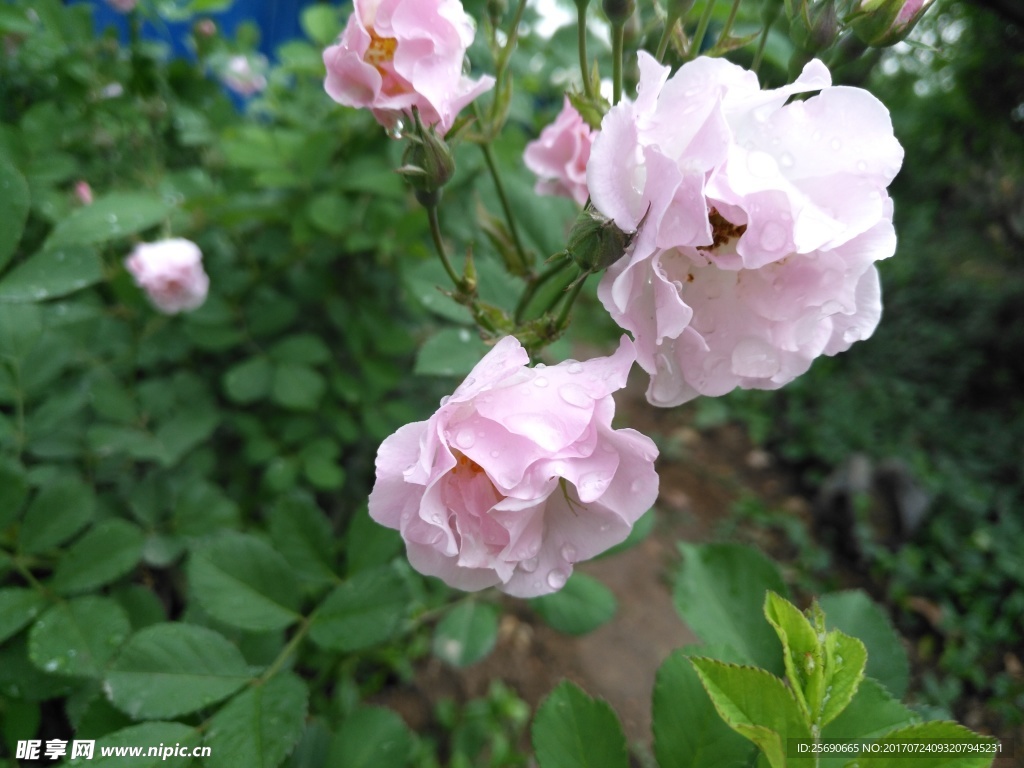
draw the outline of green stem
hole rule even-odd
[[[715,0],[708,0],[704,11],[699,21],[691,46],[689,58],[691,60],[699,56],[704,37],[708,28],[715,3]]]
[[[719,36],[719,40],[727,40],[732,28],[740,6],[741,0],[733,0],[733,4],[730,11],[730,14]]]
[[[506,68],[509,59],[517,41],[519,27],[526,5],[527,0],[520,0],[514,17],[506,43],[500,53],[496,64],[496,68],[499,73],[503,74]]]
[[[771,24],[766,24],[762,32],[754,58],[750,70],[756,74],[758,72],[765,50]]]
[[[20,458],[27,442],[27,437],[25,423],[25,400],[21,382],[20,364],[12,359],[9,366],[13,375],[16,415],[16,427],[17,431],[16,450],[17,456]]]
[[[624,24],[617,24],[612,26],[612,49],[613,71],[613,105],[618,104],[621,99],[622,90],[623,70]]]
[[[593,98],[593,94],[588,69],[589,66],[587,54],[586,31],[586,5],[581,4],[577,4],[578,11],[577,28],[579,59],[580,67],[583,83],[584,94],[589,98]]]
[[[525,312],[530,302],[542,286],[564,270],[570,260],[564,255],[552,262],[548,268],[529,282],[515,307],[514,320],[517,325],[521,324]]]
[[[315,616],[315,612],[308,617],[304,617],[298,629],[270,666],[257,680],[257,684],[261,684],[265,683],[278,673],[284,665],[293,654],[307,634],[311,627]]]
[[[515,220],[491,147],[488,142],[482,142],[480,146],[496,189],[516,252],[520,261],[520,274],[525,274],[529,267],[529,261],[519,236]]]
[[[664,57],[673,32],[679,19],[678,15],[672,15],[667,19],[664,31],[659,42],[655,56],[658,62],[663,62]]]
[[[555,327],[560,331],[566,329],[571,310],[585,283],[587,275],[581,273],[579,277],[569,289],[569,293],[564,302],[557,317]]]
[[[431,233],[435,248],[446,272],[457,290],[462,290],[463,286],[463,282],[461,278],[454,269],[448,255],[442,239],[437,209],[437,205],[426,206],[430,227]]]

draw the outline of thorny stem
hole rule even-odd
[[[698,23],[698,26],[691,44],[689,59],[693,59],[699,56],[704,37],[708,28],[715,3],[715,0],[708,0],[706,7]]]
[[[461,291],[463,287],[463,280],[456,272],[450,260],[442,239],[436,204],[426,206],[433,240],[435,248],[446,272],[453,283],[456,289]]]
[[[659,63],[662,63],[673,32],[679,19],[679,15],[670,15],[667,20],[665,26],[664,31],[659,42],[656,52],[655,57]]]
[[[552,262],[550,266],[539,275],[535,276],[527,285],[517,303],[514,314],[514,320],[517,325],[521,323],[525,312],[530,302],[536,294],[538,290],[552,278],[563,271],[568,262],[568,258],[563,255]]]
[[[593,97],[591,85],[588,70],[587,44],[586,41],[586,4],[577,3],[578,14],[577,25],[578,46],[580,67],[583,83],[584,94],[589,98]]]
[[[586,281],[587,274],[581,273],[575,282],[570,286],[568,294],[562,306],[556,321],[555,326],[559,331],[564,330],[568,323],[568,319],[572,308],[582,289]]]
[[[621,98],[622,91],[623,69],[623,58],[624,36],[625,26],[623,22],[612,26],[612,49],[613,71],[613,105],[618,104]]]
[[[529,267],[529,261],[519,236],[514,216],[489,142],[484,141],[480,145],[489,171],[492,177],[509,229],[520,264],[521,272],[525,273]]]

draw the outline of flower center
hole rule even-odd
[[[711,251],[724,245],[733,239],[737,239],[745,233],[747,225],[736,225],[726,219],[719,213],[715,207],[711,207],[709,213],[709,221],[712,227],[713,244],[704,246],[697,246],[697,250],[707,251]]]
[[[369,33],[371,37],[371,41],[364,57],[365,61],[373,66],[383,73],[383,66],[392,62],[398,42],[396,38],[378,36],[373,29],[368,29]]]
[[[483,468],[460,452],[458,451],[453,451],[457,461],[456,466],[452,469],[452,473],[457,475],[461,473],[470,477],[474,477],[484,472]]]

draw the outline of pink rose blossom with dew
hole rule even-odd
[[[325,89],[334,100],[346,106],[370,109],[379,123],[390,130],[400,130],[403,119],[408,122],[413,108],[417,108],[425,125],[434,125],[442,135],[450,129],[458,113],[476,98],[494,85],[494,78],[486,75],[475,81],[463,74],[465,54],[475,35],[474,23],[458,0],[355,0],[354,11],[337,43],[324,51],[323,58],[327,70]]]
[[[121,13],[127,13],[132,11],[136,7],[138,0],[107,0],[108,5],[109,5],[117,11]]]
[[[675,406],[700,394],[721,395],[736,387],[777,389],[808,369],[815,356],[839,352],[872,333],[882,308],[874,263],[893,254],[892,206],[885,190],[902,163],[903,150],[894,137],[888,110],[862,89],[831,86],[827,68],[812,60],[793,85],[762,92],[753,73],[719,59],[695,59],[669,78],[669,71],[641,52],[641,80],[637,102],[618,105],[607,114],[592,151],[588,180],[594,205],[627,232],[643,225],[628,253],[607,271],[598,289],[599,298],[618,323],[635,335],[638,363],[653,376],[647,397],[654,405]],[[786,103],[793,94],[819,91],[805,100]]]
[[[94,199],[91,187],[85,180],[78,180],[74,186],[74,195],[82,205],[91,205]]]
[[[581,206],[585,204],[589,196],[587,185],[587,165],[595,134],[566,97],[563,108],[553,123],[545,127],[538,138],[528,144],[524,153],[524,163],[538,178],[535,188],[536,194],[561,196],[573,199]]]
[[[145,291],[151,303],[163,314],[174,314],[195,310],[204,303],[209,287],[209,280],[203,268],[201,251],[195,243],[180,237],[151,243],[139,243],[125,261],[125,265],[137,285]]]
[[[267,66],[265,57],[260,56],[255,60],[245,55],[236,55],[230,57],[224,65],[219,77],[224,85],[237,94],[244,97],[250,97],[260,92],[266,88],[267,80],[262,71]]]
[[[636,353],[624,335],[615,354],[609,357],[528,368],[529,357],[515,337],[502,338],[428,421],[407,424],[383,442],[376,459],[376,482],[369,500],[369,513],[378,523],[401,531],[412,567],[462,590],[477,590],[492,586],[517,597],[531,597],[558,591],[567,581],[576,563],[593,557],[625,539],[637,519],[650,508],[658,494],[658,478],[653,465],[658,452],[652,440],[633,430],[611,428],[615,406],[611,394],[624,386]]]

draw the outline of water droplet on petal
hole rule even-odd
[[[497,450],[492,450],[489,455],[493,458],[499,458],[501,454],[501,452]]]
[[[547,584],[553,589],[557,590],[563,588],[568,579],[568,575],[564,571],[557,569],[550,571],[547,577]]]
[[[571,544],[567,544],[562,547],[561,552],[562,557],[569,563],[576,563],[577,552],[576,548]]]
[[[458,433],[455,439],[455,442],[458,447],[465,449],[471,448],[475,443],[475,437],[470,429],[464,429]]]
[[[778,372],[781,366],[778,351],[764,340],[754,337],[749,337],[739,341],[733,350],[731,361],[731,368],[733,373],[738,376],[754,378],[770,378]]]
[[[837,137],[833,137],[830,142],[830,147],[835,151],[839,151],[843,145],[842,140]]]
[[[543,388],[548,386],[548,380],[544,377],[537,377],[533,382],[536,387]]]
[[[583,369],[583,364],[574,361],[569,365],[567,370],[571,374],[579,374]]]
[[[792,155],[788,152],[784,152],[779,159],[779,165],[785,168],[790,168],[794,166],[795,161]]]
[[[784,227],[780,224],[776,222],[767,222],[763,228],[760,237],[761,246],[768,252],[774,252],[780,249],[786,243],[786,233]]]
[[[534,572],[538,566],[538,557],[533,557],[522,561],[519,564],[520,569],[528,573]]]
[[[593,400],[587,392],[582,386],[575,384],[565,384],[559,387],[558,392],[562,400],[568,404],[576,407],[585,408],[591,405]]]

